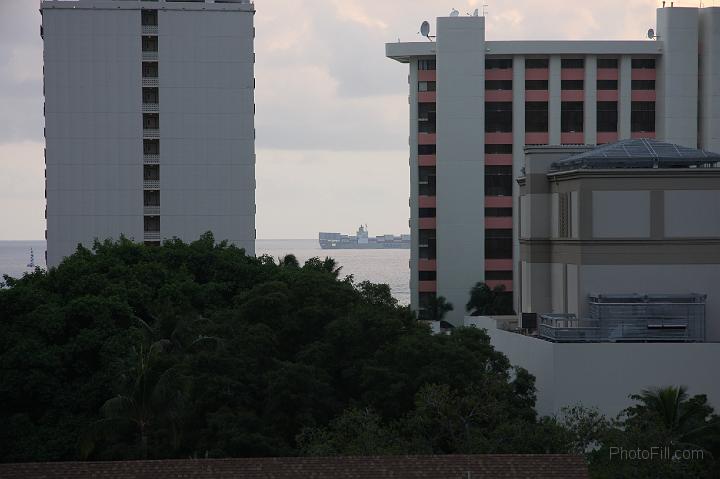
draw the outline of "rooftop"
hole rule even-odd
[[[494,479],[547,479],[560,477],[568,479],[589,478],[585,461],[580,456],[560,455],[439,455],[433,456],[314,457],[180,460],[46,463],[0,464],[0,477],[7,479],[54,479],[58,478],[77,479],[90,477],[98,479],[155,479],[172,478],[199,479],[230,478],[257,479],[295,479],[302,478],[325,479],[432,479],[444,477],[451,478]]]
[[[714,153],[650,139],[629,139],[601,146],[586,152],[573,155],[565,159],[553,163],[550,168],[550,173],[564,171],[583,169],[620,169],[639,168],[643,169],[664,168],[720,168],[720,154]]]

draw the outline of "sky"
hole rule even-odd
[[[409,198],[407,67],[384,57],[385,42],[422,40],[417,34],[421,21],[447,15],[454,7],[464,14],[487,4],[486,40],[645,40],[647,28],[655,28],[655,8],[662,2],[653,0],[305,0],[255,0],[256,66],[257,238],[316,238],[319,231],[354,232],[360,223],[368,223],[371,235],[408,233]],[[0,240],[43,239],[45,226],[44,211],[42,57],[39,0],[0,0]],[[676,1],[675,6],[698,6],[699,1]]]

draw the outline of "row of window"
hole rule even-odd
[[[513,66],[513,58],[485,58],[485,69],[511,69]],[[631,63],[632,69],[656,69],[656,62],[654,58],[632,58]],[[545,69],[549,68],[549,58],[525,58],[525,69]],[[584,68],[584,58],[561,58],[561,67],[564,69],[575,69]],[[597,58],[597,68],[610,69],[618,69],[618,58]],[[422,59],[418,61],[418,70],[436,70],[436,60],[432,59]]]
[[[512,80],[485,80],[485,90],[513,90],[513,84]],[[655,90],[655,80],[631,80],[631,90]],[[543,90],[547,91],[549,88],[549,84],[548,80],[525,80],[525,90]],[[584,80],[561,80],[561,90],[584,90]],[[618,80],[597,80],[596,86],[598,90],[618,90]],[[421,83],[430,83],[428,82],[420,82],[418,91],[427,91],[422,88],[427,88]],[[432,82],[432,92],[435,88],[435,82]]]

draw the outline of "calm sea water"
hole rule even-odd
[[[256,240],[256,255],[267,254],[276,257],[282,257],[288,254],[294,254],[301,263],[312,257],[332,256],[342,268],[340,276],[353,275],[356,282],[367,280],[377,283],[389,284],[393,294],[401,304],[409,304],[409,249],[368,250],[341,250],[325,251],[320,248],[317,240]],[[0,241],[0,277],[4,274],[17,278],[30,269],[26,266],[30,258],[30,249],[34,249],[36,265],[44,268],[45,241]]]

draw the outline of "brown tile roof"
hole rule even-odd
[[[563,455],[440,455],[434,456],[319,457],[224,459],[133,461],[0,464],[0,479],[86,479],[227,479],[231,478],[256,479],[417,479],[584,479],[589,477],[587,467],[583,459],[577,456]]]

